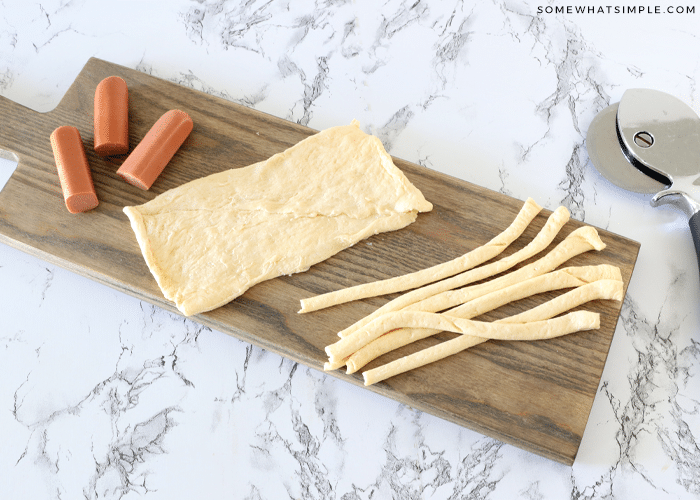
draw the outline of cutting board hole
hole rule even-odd
[[[9,179],[15,170],[18,164],[18,160],[17,156],[13,153],[0,149],[0,190],[2,190]]]

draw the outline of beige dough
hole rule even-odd
[[[413,305],[440,293],[449,290],[491,277],[508,269],[540,252],[550,244],[569,219],[569,211],[561,205],[552,213],[543,227],[535,238],[522,249],[507,257],[487,265],[472,269],[478,262],[471,262],[469,256],[485,247],[480,247],[460,258],[467,257],[464,261],[466,269],[461,273],[451,277],[411,291],[392,300],[365,317],[338,333],[341,338],[348,337],[381,315],[406,308],[411,308]],[[506,235],[510,235],[508,240],[513,240],[523,232],[528,224],[536,214],[531,207],[537,206],[529,198],[513,222],[505,231],[484,246],[488,246],[494,242],[501,240]],[[324,364],[324,370],[328,371],[338,369],[346,364],[346,360],[342,358],[334,358]],[[487,293],[489,289],[476,287],[482,294]],[[351,363],[348,367],[348,374],[354,371]]]
[[[445,291],[460,287],[488,278],[505,271],[545,249],[553,240],[569,219],[569,211],[563,206],[558,208],[551,214],[546,223],[535,238],[521,250],[507,257],[486,265],[468,270],[450,278],[411,291],[385,304],[371,314],[345,329],[337,334],[341,337],[346,337],[358,330],[377,317],[388,312],[400,310]],[[521,226],[520,235],[524,230],[526,226]],[[517,223],[517,218],[516,220],[511,227]]]
[[[615,280],[621,283],[622,279],[619,268],[608,265],[570,267],[555,271],[520,282],[471,300],[444,313],[444,314],[468,320],[512,302],[534,295],[561,289],[579,287],[589,283],[601,280]],[[348,373],[353,373],[377,357],[385,353],[438,333],[442,330],[403,327],[387,333],[358,350],[347,359],[346,364]],[[537,313],[532,317],[540,317]],[[525,321],[508,321],[512,322],[527,322]]]
[[[592,250],[601,250],[605,248],[605,244],[601,240],[595,228],[588,226],[584,226],[572,232],[549,253],[537,261],[508,274],[483,284],[452,292],[442,292],[449,295],[435,295],[422,302],[413,304],[409,309],[432,312],[441,310],[491,292],[501,289],[529,278],[549,272],[576,255]],[[330,358],[331,365],[335,365],[392,328],[386,328],[382,330],[377,328],[378,322],[370,329],[372,322],[380,320],[386,313],[375,318],[369,323],[333,344],[329,345],[325,349]]]
[[[506,318],[492,323],[495,328],[508,324],[529,325],[549,321],[555,316],[592,300],[613,300],[622,301],[624,293],[623,281],[615,279],[603,279],[576,288],[524,313]],[[396,360],[371,370],[363,372],[365,385],[370,385],[407,371],[420,367],[449,356],[488,340],[483,336],[467,334],[455,338]]]
[[[554,320],[549,323],[542,321],[534,321],[525,323],[503,322],[484,322],[454,317],[442,314],[419,311],[399,311],[374,321],[383,323],[378,328],[386,329],[399,328],[403,326],[409,326],[415,328],[426,328],[471,335],[485,339],[508,340],[523,340],[527,341],[554,338],[583,328],[590,329],[599,327],[599,314],[585,311],[578,311],[566,315],[577,330],[562,330],[551,325],[558,325]]]
[[[414,221],[418,213],[432,210],[432,206],[394,164],[378,139],[361,131],[356,120],[350,125],[331,128],[314,135],[265,161],[243,168],[229,170],[193,181],[166,192],[143,205],[124,208],[147,264],[166,298],[173,301],[181,312],[187,316],[214,309],[236,298],[256,283],[279,276],[300,272],[373,234],[402,228]]]
[[[387,279],[346,288],[301,300],[301,309],[298,313],[307,313],[340,304],[365,298],[384,295],[416,288],[468,270],[494,257],[499,254],[521,235],[524,230],[541,209],[532,199],[528,198],[511,225],[503,232],[485,244],[453,260],[412,273]]]
[[[464,288],[457,290],[449,290],[433,296],[411,305],[407,309],[434,312],[444,310],[460,304],[464,304],[473,299],[483,295],[549,272],[555,269],[560,265],[579,254],[594,249],[599,251],[605,248],[604,244],[599,238],[597,231],[593,227],[585,226],[574,231],[550,252],[536,261],[515,271],[483,284]]]

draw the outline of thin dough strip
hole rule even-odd
[[[332,371],[340,368],[345,365],[348,358],[344,358],[346,359],[340,360],[330,361],[330,360],[324,363],[324,371]]]
[[[593,249],[600,250],[606,247],[599,238],[596,230],[588,225],[574,231],[553,250],[538,260],[513,272],[482,284],[457,290],[449,290],[410,305],[405,309],[435,312],[451,308],[470,301],[485,294],[502,289],[532,278],[543,275],[555,269],[565,262],[579,254]]]
[[[582,286],[565,293],[539,306],[517,315],[494,322],[494,325],[511,324],[531,324],[536,321],[546,321],[568,310],[593,300],[614,300],[621,301],[624,295],[623,282],[615,279],[597,281]],[[486,341],[487,339],[471,335],[461,335],[455,338],[396,360],[376,368],[363,372],[364,382],[366,386],[382,381],[394,376],[445,358]],[[524,320],[531,323],[522,323]]]
[[[468,288],[462,297],[467,296],[467,301],[535,276],[544,274],[554,269],[571,258],[582,253],[593,249],[602,250],[605,246],[594,227],[588,226],[583,226],[572,232],[549,253],[537,261],[516,271],[487,283]],[[330,358],[331,364],[336,364],[339,360],[347,358],[355,352],[387,331],[398,327],[387,328],[381,331],[375,329],[369,330],[369,322],[366,325],[351,334],[328,346],[325,349]],[[445,301],[439,302],[431,298],[429,304],[432,309],[422,309],[416,304],[415,309],[432,312],[450,307],[456,303]],[[371,320],[374,322],[387,314],[385,314]]]
[[[440,280],[474,267],[498,255],[514,241],[518,238],[529,224],[542,209],[532,198],[528,198],[513,222],[506,230],[485,244],[453,260],[409,274],[346,288],[301,300],[301,308],[299,313],[307,313],[351,301],[403,291],[422,286],[432,282]]]
[[[609,300],[622,301],[624,297],[624,288],[622,279],[604,279],[587,284],[572,290],[553,299],[522,313],[498,320],[497,323],[525,323],[543,320],[551,318],[571,309],[593,300]]]
[[[470,319],[500,307],[504,305],[530,296],[561,289],[578,287],[596,281],[606,279],[615,279],[622,282],[619,268],[605,264],[594,266],[570,267],[532,278],[480,297],[445,312],[446,315],[466,319]],[[347,373],[354,373],[371,361],[388,352],[416,341],[437,334],[441,330],[433,329],[411,328],[404,327],[384,334],[355,352],[344,362],[347,367]],[[333,363],[328,362],[328,369],[332,369]]]
[[[473,320],[453,317],[443,314],[418,311],[399,311],[376,321],[381,324],[377,326],[378,330],[388,325],[390,329],[406,326],[416,328],[429,328],[478,337],[487,340],[496,340],[527,341],[549,339],[583,329],[592,329],[599,328],[599,313],[584,311],[575,311],[551,320],[537,321],[522,323],[505,322],[501,323],[477,321]],[[561,323],[577,329],[573,330],[559,328]]]
[[[563,206],[558,208],[551,214],[546,223],[535,238],[526,246],[522,249],[509,256],[487,265],[474,269],[468,270],[455,276],[409,292],[385,304],[375,311],[337,334],[341,337],[347,337],[381,315],[390,312],[400,310],[437,294],[494,276],[511,268],[521,262],[530,258],[545,249],[553,240],[569,219],[569,211]]]

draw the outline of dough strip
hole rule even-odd
[[[451,261],[446,262],[412,273],[384,280],[377,281],[346,288],[301,300],[301,308],[299,313],[306,313],[360,299],[404,291],[422,286],[432,282],[437,281],[464,271],[487,261],[499,254],[521,235],[524,230],[541,210],[540,206],[529,197],[513,222],[507,229],[484,245],[473,250]]]

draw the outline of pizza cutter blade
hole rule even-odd
[[[626,190],[649,194],[655,193],[651,200],[652,207],[668,204],[677,207],[687,215],[700,266],[700,194],[700,118],[689,106],[679,99],[666,93],[649,89],[630,89],[625,92],[620,102],[604,109],[593,120],[589,128],[586,140],[589,157],[596,168],[607,180]]]

